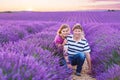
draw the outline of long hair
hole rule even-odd
[[[62,30],[66,28],[68,28],[70,31],[69,25],[65,24],[62,24],[59,29],[58,28],[57,34],[60,35]]]

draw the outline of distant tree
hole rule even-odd
[[[108,12],[114,12],[115,10],[108,9]]]

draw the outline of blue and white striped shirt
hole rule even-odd
[[[74,40],[73,39],[73,35],[69,35],[68,37],[67,35],[67,42],[64,47],[65,48],[69,49],[68,50],[68,54],[76,54],[81,52],[86,53],[91,51],[90,47],[86,39],[81,39],[81,40],[77,42]]]

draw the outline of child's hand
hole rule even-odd
[[[67,40],[65,39],[62,45],[64,46],[67,42]]]
[[[91,75],[92,73],[91,69],[89,67],[87,74]]]
[[[63,45],[59,44],[58,43],[58,47],[61,47]]]
[[[72,69],[72,65],[71,64],[67,64],[67,67]]]

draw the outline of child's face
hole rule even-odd
[[[73,34],[74,36],[79,37],[80,37],[81,33],[82,35],[82,30],[80,29],[74,29]]]
[[[69,28],[65,28],[61,30],[61,33],[63,37],[66,37],[70,32]]]

